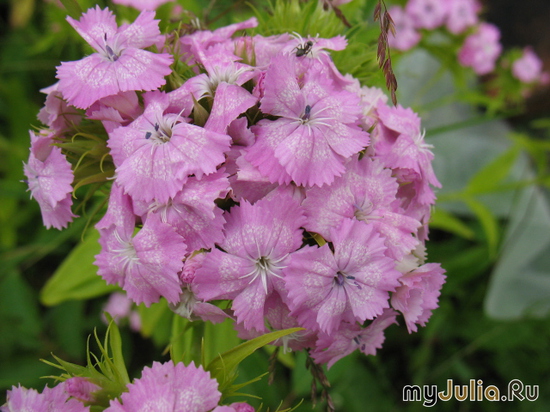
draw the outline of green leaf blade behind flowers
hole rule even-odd
[[[302,328],[292,328],[266,334],[245,342],[221,354],[209,363],[205,370],[209,371],[212,377],[219,381],[219,387],[223,397],[229,396],[234,390],[231,385],[236,377],[236,369],[239,364],[258,349],[280,338],[304,329]]]
[[[490,209],[481,202],[471,197],[466,197],[464,200],[470,209],[476,216],[479,220],[483,228],[486,238],[489,250],[489,257],[494,260],[497,256],[498,249],[500,238],[500,233],[497,219]]]
[[[100,253],[101,247],[98,242],[99,234],[96,230],[92,230],[85,240],[75,247],[40,292],[40,299],[41,303],[47,306],[53,306],[71,299],[82,300],[100,296],[111,292],[117,290],[116,286],[107,284],[97,273],[97,267],[93,264],[96,255]]]
[[[440,229],[464,238],[470,240],[474,239],[475,235],[474,231],[453,214],[446,211],[440,208],[436,208],[431,216],[430,223],[430,227]]]
[[[484,194],[498,189],[501,183],[510,173],[520,153],[520,149],[518,145],[514,145],[500,155],[494,160],[484,167],[471,178],[466,187],[466,192],[470,194]]]

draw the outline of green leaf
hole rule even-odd
[[[503,179],[507,177],[512,167],[515,163],[520,151],[518,146],[516,144],[503,153],[494,160],[484,167],[471,178],[466,187],[466,192],[472,194],[480,194],[489,192],[495,189]]]
[[[43,304],[48,306],[52,306],[71,299],[83,300],[103,295],[118,289],[113,285],[107,285],[103,279],[97,273],[97,267],[93,265],[96,256],[102,250],[98,242],[99,236],[97,230],[92,230],[85,240],[75,247],[42,289],[40,295],[40,299]]]
[[[430,227],[435,228],[446,231],[470,240],[475,238],[475,232],[471,229],[459,219],[452,214],[440,208],[436,208],[432,214],[430,222]]]
[[[479,220],[483,228],[486,238],[489,250],[489,256],[492,260],[496,258],[499,241],[499,229],[497,220],[494,214],[481,202],[471,197],[464,198],[465,202],[473,212]]]
[[[68,14],[74,19],[80,19],[81,16],[83,12],[76,0],[60,0],[63,5],[67,10]]]
[[[263,335],[241,344],[220,355],[210,362],[206,368],[211,374],[213,378],[217,379],[220,385],[220,391],[228,397],[229,387],[235,379],[237,366],[245,359],[258,349],[284,336],[303,330],[303,328],[293,328],[280,331],[273,332]]]
[[[157,347],[161,347],[165,346],[169,343],[171,334],[173,312],[169,309],[168,304],[165,299],[161,299],[158,303],[153,303],[149,308],[142,304],[137,306],[139,315],[141,320],[141,335],[147,338],[151,337]]]

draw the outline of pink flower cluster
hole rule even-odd
[[[480,21],[479,16],[482,7],[477,0],[409,0],[403,8],[399,6],[393,6],[388,10],[394,22],[395,34],[390,34],[388,39],[391,47],[401,51],[409,50],[418,44],[422,37],[422,30],[429,31],[444,27],[451,36],[460,40],[461,46],[457,56],[459,62],[462,66],[472,68],[477,75],[484,75],[493,72],[502,53],[503,48],[500,42],[500,31],[495,25]],[[512,69],[512,75],[524,84],[547,83],[550,76],[542,71],[542,60],[529,48],[525,48],[521,57],[513,62]]]
[[[391,7],[389,11],[394,22],[396,31],[395,35],[390,35],[389,40],[391,46],[402,51],[408,50],[415,46],[421,38],[420,29],[431,30],[444,26],[451,34],[458,35],[464,32],[478,23],[478,17],[481,7],[477,0],[409,0],[404,8],[397,6]]]
[[[348,42],[341,36],[328,39],[289,35],[242,37],[234,34],[257,24],[255,18],[213,31],[202,30],[176,38],[161,36],[153,12],[143,11],[134,23],[117,27],[111,11],[97,7],[86,12],[79,21],[68,21],[97,52],[79,61],[62,63],[58,68],[59,83],[50,90],[42,118],[50,128],[49,136],[34,135],[31,155],[38,157],[25,167],[33,195],[48,212],[47,226],[61,227],[71,220],[70,203],[72,171],[61,150],[51,146],[52,139],[78,123],[66,114],[86,109],[85,118],[102,121],[114,169],[107,212],[97,224],[102,250],[96,257],[98,272],[109,284],[118,284],[133,302],[149,305],[164,297],[175,312],[192,320],[220,321],[231,316],[241,336],[248,339],[271,330],[300,326],[306,329],[275,343],[296,350],[308,348],[317,362],[330,364],[357,349],[373,355],[384,339],[383,331],[402,313],[409,332],[426,323],[436,305],[445,276],[439,264],[424,262],[430,210],[435,201],[434,187],[440,187],[432,168],[433,154],[425,141],[419,117],[410,109],[389,106],[381,89],[362,87],[356,79],[338,72],[327,50],[343,50]],[[178,49],[178,58],[196,72],[179,87],[171,90],[163,85],[175,58],[168,51]],[[217,301],[230,301],[230,309],[221,310]],[[162,53],[143,50],[155,44]]]
[[[182,363],[174,364],[170,361],[162,364],[155,361],[151,367],[145,367],[140,378],[127,385],[127,392],[123,392],[119,399],[112,400],[104,412],[135,412],[139,411],[158,412],[176,412],[180,411],[199,412],[254,412],[255,408],[244,402],[233,403],[229,405],[218,405],[221,398],[221,393],[218,389],[218,382],[210,377],[210,373],[203,370],[202,366],[197,367],[192,363],[186,366]],[[26,411],[39,412],[89,412],[91,407],[84,404],[94,404],[96,394],[102,389],[85,378],[73,377],[51,388],[46,387],[41,394],[33,389],[27,389],[20,386],[8,391],[6,404],[0,408],[0,412],[22,412]]]

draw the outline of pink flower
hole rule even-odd
[[[449,12],[447,18],[446,26],[450,32],[456,35],[462,33],[468,28],[474,26],[478,21],[478,14],[481,9],[481,6],[477,0],[449,0]]]
[[[225,159],[224,152],[229,149],[231,139],[228,135],[217,133],[189,123],[180,114],[167,112],[169,97],[165,94],[158,92],[152,92],[145,95],[145,113],[128,126],[118,128],[111,132],[108,143],[116,167],[116,180],[133,199],[148,202],[154,200],[164,203],[181,191],[189,176],[193,174],[199,180],[204,175],[212,174]]]
[[[274,291],[284,292],[282,280],[292,252],[299,248],[302,242],[302,232],[300,228],[304,222],[303,212],[299,204],[287,195],[277,194],[269,198],[260,200],[253,205],[243,200],[240,206],[233,207],[226,217],[227,222],[224,228],[225,238],[219,245],[220,249],[213,249],[206,257],[201,267],[197,270],[193,285],[196,289],[198,298],[206,300],[223,299],[233,299],[232,307],[238,322],[243,323],[246,329],[254,328],[259,331],[264,331],[264,307],[267,297]]]
[[[421,34],[416,29],[413,18],[408,14],[399,6],[394,6],[389,9],[389,12],[395,25],[395,36],[390,32],[388,36],[388,40],[391,47],[395,48],[402,51],[406,51],[417,45],[421,38]]]
[[[82,119],[82,114],[75,108],[67,104],[62,98],[62,93],[58,90],[59,82],[49,87],[41,90],[41,92],[47,94],[45,104],[38,114],[38,118],[42,123],[46,125],[55,132],[61,132],[75,125],[78,125]]]
[[[244,402],[237,402],[239,403],[235,403],[225,406],[219,406],[215,408],[212,412],[255,412],[255,408],[250,405]]]
[[[71,212],[73,172],[70,164],[62,153],[59,147],[52,146],[53,140],[51,135],[37,134],[30,130],[31,142],[31,148],[28,161],[24,166],[24,170],[31,195],[38,203],[40,207],[44,224],[47,228],[54,227],[58,229],[65,228],[75,215]]]
[[[154,362],[152,366],[143,369],[141,378],[135,380],[127,386],[129,392],[124,392],[119,399],[112,400],[105,412],[133,412],[138,411],[161,412],[209,412],[218,405],[221,395],[218,389],[218,382],[210,377],[210,373],[203,370],[202,366],[196,367],[193,362],[186,366],[182,363],[174,364],[170,361],[165,363]]]
[[[523,83],[533,83],[539,81],[542,75],[543,64],[541,60],[533,50],[529,47],[524,49],[523,54],[520,58],[514,61],[512,65],[512,74]]]
[[[57,77],[60,81],[58,88],[69,103],[79,108],[87,108],[101,98],[122,92],[134,90],[153,90],[165,84],[164,77],[171,73],[172,56],[168,54],[156,54],[142,49],[153,45],[159,40],[160,34],[158,20],[154,20],[154,11],[143,11],[132,24],[117,27],[114,15],[107,9],[102,10],[97,6],[85,12],[79,22],[67,17],[68,21],[75,29],[97,52],[79,61],[63,62],[57,69]]]
[[[229,182],[223,173],[218,172],[204,177],[200,180],[193,176],[188,179],[181,191],[177,192],[174,196],[165,202],[156,201],[148,202],[134,201],[134,210],[145,222],[150,214],[157,214],[162,222],[170,225],[181,235],[188,248],[189,252],[203,248],[207,249],[213,247],[214,243],[221,241],[223,237],[222,230],[225,221],[222,215],[223,211],[215,204],[216,200],[225,197],[229,189]]]
[[[86,114],[89,119],[101,120],[105,128],[108,133],[121,126],[126,126],[142,114],[143,109],[139,103],[137,94],[133,91],[127,92],[120,92],[116,95],[108,96],[97,101],[88,108]]]
[[[320,248],[307,246],[291,255],[290,265],[286,271],[285,282],[290,302],[291,314],[297,317],[301,325],[309,329],[319,330],[328,334],[337,330],[342,322],[363,322],[368,319],[372,319],[382,313],[384,308],[388,308],[389,291],[394,291],[399,284],[398,278],[402,275],[394,269],[395,261],[385,256],[385,247],[382,239],[375,232],[372,226],[346,218],[337,230],[331,230],[334,250],[334,254],[327,243]]]
[[[187,249],[182,237],[176,233],[172,227],[160,221],[157,215],[153,215],[149,217],[139,232],[134,237],[135,219],[132,209],[130,198],[122,193],[122,189],[114,183],[111,192],[108,211],[105,216],[97,223],[96,227],[99,231],[101,236],[99,241],[102,246],[102,252],[96,256],[95,265],[99,268],[98,273],[111,285],[117,283],[127,292],[127,296],[136,303],[143,303],[147,306],[159,300],[160,296],[165,297],[169,303],[178,303],[181,290],[180,281],[178,275],[183,266],[183,260]]]
[[[432,30],[442,25],[443,24],[448,12],[448,5],[446,1],[442,0],[409,0],[406,5],[405,9],[407,14],[411,17],[414,22],[416,28],[420,28]]]
[[[432,310],[438,308],[438,298],[440,294],[440,289],[445,281],[444,270],[436,263],[427,263],[407,273],[400,278],[400,282],[402,286],[398,287],[391,299],[391,303],[393,307],[403,313],[409,333],[418,331],[416,324],[424,326],[431,316]]]
[[[0,412],[24,412],[28,411],[37,412],[49,412],[53,411],[60,412],[89,412],[89,407],[84,405],[75,399],[69,399],[69,395],[65,390],[65,383],[61,383],[52,388],[45,387],[42,394],[33,389],[29,389],[19,386],[17,387],[13,386],[11,390],[8,390],[7,395],[6,404],[0,408]]]
[[[347,165],[347,172],[330,186],[314,187],[307,191],[306,198],[303,203],[308,219],[305,229],[321,234],[326,240],[331,240],[331,230],[339,227],[344,220],[352,219],[360,221],[373,227],[376,232],[380,234],[387,248],[386,255],[398,260],[415,248],[418,242],[414,236],[421,222],[405,215],[395,202],[398,191],[398,183],[392,176],[392,171],[386,168],[376,159],[365,158],[360,160],[353,158]]]
[[[252,129],[258,139],[249,149],[246,158],[273,182],[281,184],[293,181],[298,185],[307,186],[329,184],[345,171],[344,160],[363,149],[369,142],[369,135],[357,126],[360,117],[359,96],[344,90],[339,91],[333,89],[329,80],[321,73],[314,70],[307,72],[304,79],[299,83],[296,76],[295,63],[296,55],[280,55],[273,58],[265,79],[265,93],[261,101],[262,112],[281,117],[276,120],[262,120]]]
[[[366,355],[375,355],[377,349],[381,348],[385,339],[384,330],[392,324],[397,324],[396,317],[398,313],[391,309],[385,309],[384,312],[371,322],[365,329],[356,324],[344,324],[336,333],[330,334],[321,334],[315,349],[311,354],[316,363],[322,364],[327,363],[329,370],[336,361],[348,355],[358,349]]]
[[[442,187],[436,177],[432,166],[433,154],[431,150],[432,146],[426,143],[424,134],[421,130],[420,117],[409,108],[404,108],[399,105],[395,107],[391,107],[381,102],[377,109],[379,120],[378,135],[375,140],[374,149],[376,158],[380,159],[384,165],[394,170],[399,183],[412,183],[412,189],[415,203],[422,205],[429,205],[435,203],[435,195],[431,186]],[[412,199],[407,199],[401,207],[405,208]]]
[[[74,398],[82,402],[95,402],[95,392],[99,391],[103,388],[89,381],[88,379],[80,377],[73,377],[68,379],[64,383],[65,391],[69,397]]]
[[[127,6],[132,7],[136,9],[141,11],[150,10],[156,10],[160,6],[166,3],[170,2],[175,0],[113,0],[113,3]]]
[[[500,33],[497,27],[489,23],[481,23],[475,33],[467,37],[462,47],[459,52],[458,57],[460,64],[467,67],[472,67],[475,72],[480,75],[487,74],[494,70],[496,61],[501,53],[502,49],[500,42]]]

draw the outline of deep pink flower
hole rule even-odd
[[[157,412],[207,412],[216,407],[221,397],[216,380],[210,377],[210,373],[203,370],[202,366],[197,367],[192,363],[186,366],[182,363],[174,364],[170,361],[165,363],[154,362],[152,366],[143,369],[141,378],[135,380],[128,386],[128,392],[122,393],[120,400],[116,399],[111,401],[110,405],[104,412],[134,412],[138,411]]]
[[[181,290],[180,281],[178,275],[183,266],[183,260],[187,249],[182,237],[169,225],[161,222],[158,216],[154,215],[149,217],[139,232],[134,236],[135,221],[130,198],[122,193],[122,189],[114,184],[111,191],[108,210],[105,216],[97,223],[96,227],[99,231],[101,236],[99,241],[102,247],[101,253],[97,255],[94,264],[99,268],[98,273],[110,284],[118,283],[135,303],[143,303],[147,306],[156,301],[163,295],[169,303],[178,303]]]
[[[478,27],[476,32],[467,37],[462,47],[459,52],[458,57],[460,64],[467,67],[472,67],[475,72],[480,75],[487,74],[494,70],[496,62],[502,50],[502,46],[500,43],[500,32],[498,28],[492,24],[483,22]]]
[[[84,13],[79,22],[67,16],[68,21],[75,29],[97,52],[90,55],[79,61],[63,62],[57,69],[57,77],[60,81],[58,88],[69,103],[79,108],[87,108],[101,98],[122,92],[134,90],[154,90],[166,83],[164,77],[171,73],[172,56],[166,53],[156,54],[142,49],[153,45],[159,40],[160,34],[158,20],[154,20],[154,11],[143,11],[132,24],[127,24],[117,27],[115,17],[110,10],[96,7]]]
[[[523,83],[533,83],[539,81],[542,75],[543,64],[541,60],[531,48],[525,48],[521,57],[513,62],[512,67],[512,74]]]
[[[305,220],[301,206],[287,194],[277,194],[272,197],[260,200],[253,205],[243,200],[240,206],[233,207],[226,216],[227,223],[224,228],[225,238],[219,245],[221,249],[213,249],[206,257],[201,267],[197,270],[194,282],[198,297],[205,300],[226,299],[233,299],[232,307],[238,322],[243,323],[246,329],[254,328],[259,331],[264,331],[264,306],[266,299],[274,290],[283,292],[282,278],[292,252],[299,248],[302,242],[302,226]]]
[[[322,364],[327,363],[329,370],[335,362],[358,349],[366,355],[375,355],[377,349],[381,348],[382,344],[385,341],[384,330],[396,321],[397,312],[391,309],[385,309],[384,312],[375,319],[365,329],[356,324],[344,324],[342,328],[333,334],[322,334],[317,342],[317,347],[311,354],[316,363]]]
[[[391,299],[391,303],[393,307],[403,313],[409,334],[417,331],[417,324],[424,326],[429,319],[433,310],[438,307],[438,298],[440,294],[440,290],[445,280],[444,271],[438,263],[427,263],[403,275],[400,279],[401,286],[397,288]]]
[[[281,117],[276,120],[262,120],[252,129],[258,139],[249,149],[246,158],[273,182],[288,184],[292,180],[298,185],[307,186],[329,184],[345,171],[344,160],[363,149],[369,142],[369,135],[357,126],[361,114],[358,96],[345,90],[339,91],[332,89],[330,80],[314,70],[308,72],[300,84],[296,76],[295,63],[295,56],[282,54],[273,58],[265,80],[265,94],[261,101],[262,112]]]
[[[345,219],[337,230],[330,231],[333,240],[334,254],[327,243],[320,248],[307,246],[291,255],[290,265],[285,272],[285,282],[290,302],[291,314],[297,317],[301,325],[309,329],[319,330],[329,334],[337,330],[342,322],[363,322],[368,319],[372,319],[382,313],[384,308],[388,308],[389,291],[394,291],[399,284],[398,278],[402,275],[394,269],[395,261],[385,256],[385,248],[382,238],[376,234],[371,225],[365,225],[361,222]]]

